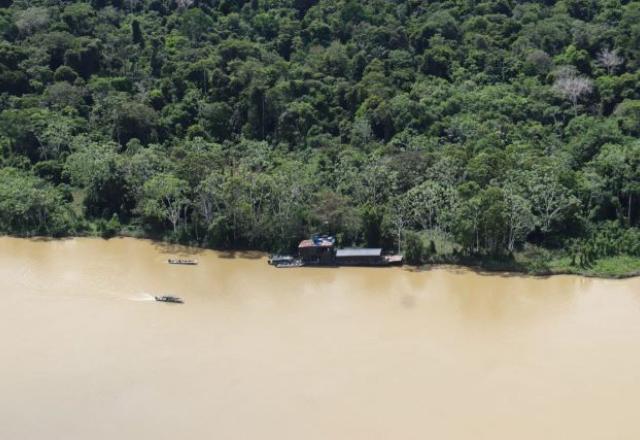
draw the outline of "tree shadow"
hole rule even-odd
[[[162,253],[171,254],[182,256],[190,256],[199,255],[206,251],[206,249],[197,247],[189,246],[181,244],[158,241],[154,240],[152,243],[155,248]]]
[[[507,268],[499,266],[485,266],[481,264],[466,264],[462,262],[458,264],[446,263],[433,263],[417,266],[403,266],[403,270],[414,273],[424,273],[431,272],[435,270],[445,270],[448,272],[459,275],[464,275],[472,272],[477,275],[489,277],[489,276],[505,278],[527,278],[544,279],[549,278],[556,274],[550,273],[530,273],[523,267],[516,265]]]
[[[217,252],[219,258],[228,259],[237,259],[235,258],[244,259],[257,260],[262,258],[266,255],[264,252],[253,250],[221,250]]]
[[[11,236],[13,237],[26,239],[33,242],[48,242],[65,241],[69,241],[79,237],[65,236],[61,237],[39,236],[26,237],[22,236]]]
[[[463,265],[457,265],[449,263],[427,263],[429,264],[418,265],[420,266],[408,265],[403,265],[401,269],[408,272],[417,273],[422,273],[431,272],[435,270],[446,270],[453,273],[458,274],[464,274],[467,267]]]
[[[467,269],[480,276],[487,276],[485,277],[495,276],[503,278],[518,278],[541,279],[547,279],[557,274],[547,273],[530,273],[523,270],[522,271],[515,268],[510,270],[500,269],[487,268],[480,266],[468,266]]]

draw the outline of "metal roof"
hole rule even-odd
[[[308,239],[309,240],[304,240],[300,242],[298,247],[300,248],[319,247],[332,247],[334,246],[334,242],[329,240],[316,240],[314,243],[314,240]]]
[[[382,248],[348,248],[344,249],[338,249],[336,252],[336,258],[361,257],[377,257],[381,256],[382,252]]]

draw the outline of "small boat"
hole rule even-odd
[[[289,263],[293,261],[295,257],[288,255],[270,255],[268,259],[268,264],[276,266],[279,264],[284,263]]]
[[[184,302],[181,298],[174,296],[166,295],[168,296],[156,296],[154,297],[156,301],[174,303],[184,303]]]
[[[271,255],[268,260],[268,264],[269,264],[277,268],[287,268],[300,267],[303,265],[302,260],[293,257],[288,255]]]
[[[167,260],[169,264],[184,265],[197,265],[199,261],[192,259],[172,258],[171,258]]]
[[[280,262],[273,265],[277,268],[294,268],[301,267],[304,265],[301,259],[294,259],[294,260],[286,262]]]
[[[403,256],[401,255],[386,255],[388,256],[384,256],[384,260],[385,264],[390,265],[402,265],[403,263]]]

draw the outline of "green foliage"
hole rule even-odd
[[[152,221],[163,222],[169,221],[173,228],[173,232],[176,233],[178,224],[183,218],[185,209],[189,202],[186,196],[187,186],[186,182],[169,174],[158,174],[153,177],[144,184],[141,199],[137,210],[146,218]]]
[[[422,239],[419,234],[412,231],[405,234],[404,243],[404,254],[406,262],[410,264],[416,265],[422,263],[424,252],[425,254],[424,245]]]
[[[154,110],[147,106],[136,102],[125,102],[117,108],[114,120],[114,139],[122,145],[126,145],[131,139],[135,138],[139,140],[144,144],[148,143],[156,139],[157,135],[157,116]]]
[[[54,81],[64,81],[73,84],[78,77],[77,73],[72,69],[68,66],[63,65],[63,66],[58,67],[54,73]]]
[[[45,181],[23,171],[11,168],[2,168],[0,172],[0,232],[5,233],[61,235],[72,231],[74,222],[68,206],[64,200],[61,192]]]
[[[395,247],[413,261],[489,257],[501,262],[529,248],[574,256],[576,268],[621,254],[635,256],[640,214],[639,146],[640,124],[640,3],[569,0],[561,2],[507,2],[337,0],[170,2],[145,0],[121,2],[7,2],[0,10],[0,158],[6,209],[1,212],[3,232],[52,234],[75,228],[67,207],[74,193],[73,207],[100,233],[108,236],[131,227],[209,245],[288,249],[301,237],[314,232],[336,233],[343,244]],[[18,187],[32,188],[21,197]],[[22,212],[29,220],[17,221]]]
[[[212,19],[204,12],[198,8],[193,8],[183,13],[180,19],[180,28],[182,33],[186,35],[195,43],[197,43],[206,36],[213,24]]]
[[[114,214],[109,220],[99,219],[97,223],[97,230],[100,235],[104,238],[109,238],[113,237],[119,233],[121,229],[121,225],[117,216]]]

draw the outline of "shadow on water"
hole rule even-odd
[[[70,241],[74,239],[74,237],[67,236],[65,237],[60,237],[38,236],[24,237],[20,236],[12,236],[10,237],[19,238],[25,238],[33,242],[57,242]]]
[[[417,300],[415,296],[410,294],[406,294],[401,297],[400,303],[403,307],[407,309],[411,309],[415,308],[417,304]]]
[[[490,277],[513,278],[540,279],[547,279],[553,276],[553,274],[537,274],[521,272],[515,270],[513,271],[497,270],[487,269],[480,267],[469,267],[468,269],[474,273],[480,276]]]
[[[207,251],[215,251],[220,258],[229,259],[241,259],[258,260],[268,255],[265,252],[256,250],[230,250],[226,249],[222,250],[196,246],[185,244],[168,242],[157,238],[147,237],[148,238],[138,238],[142,240],[150,240],[154,248],[159,252],[184,257],[200,255]],[[39,236],[28,236],[8,235],[11,237],[25,239],[34,242],[61,242],[72,241],[78,238],[89,238],[102,239],[106,241],[117,240],[130,238],[139,239],[136,237],[120,236],[110,237],[88,236],[67,236],[61,237]]]
[[[237,259],[235,258],[243,259],[247,259],[256,260],[260,259],[265,256],[265,253],[260,251],[244,250],[223,250],[218,252],[218,257],[226,259]]]
[[[403,270],[414,273],[423,273],[432,272],[436,270],[445,270],[450,273],[458,275],[464,275],[470,272],[480,276],[487,277],[516,278],[537,279],[547,279],[553,276],[555,274],[537,274],[527,273],[524,271],[520,271],[517,269],[507,270],[499,268],[489,268],[476,265],[454,265],[444,263],[446,264],[430,264],[419,266],[404,266]]]
[[[188,256],[199,255],[206,251],[207,249],[166,242],[158,241],[153,240],[153,245],[158,251],[163,253],[184,256]]]
[[[219,258],[228,259],[242,259],[257,260],[262,258],[266,255],[264,252],[253,250],[220,250],[201,247],[191,246],[187,245],[153,240],[153,246],[159,251],[166,254],[171,254],[179,256],[193,256],[200,255],[207,251],[214,251]]]
[[[435,270],[445,270],[452,273],[460,274],[464,274],[467,270],[464,266],[458,266],[447,264],[425,264],[418,266],[406,265],[402,266],[402,270],[413,273],[420,273],[431,272]]]

